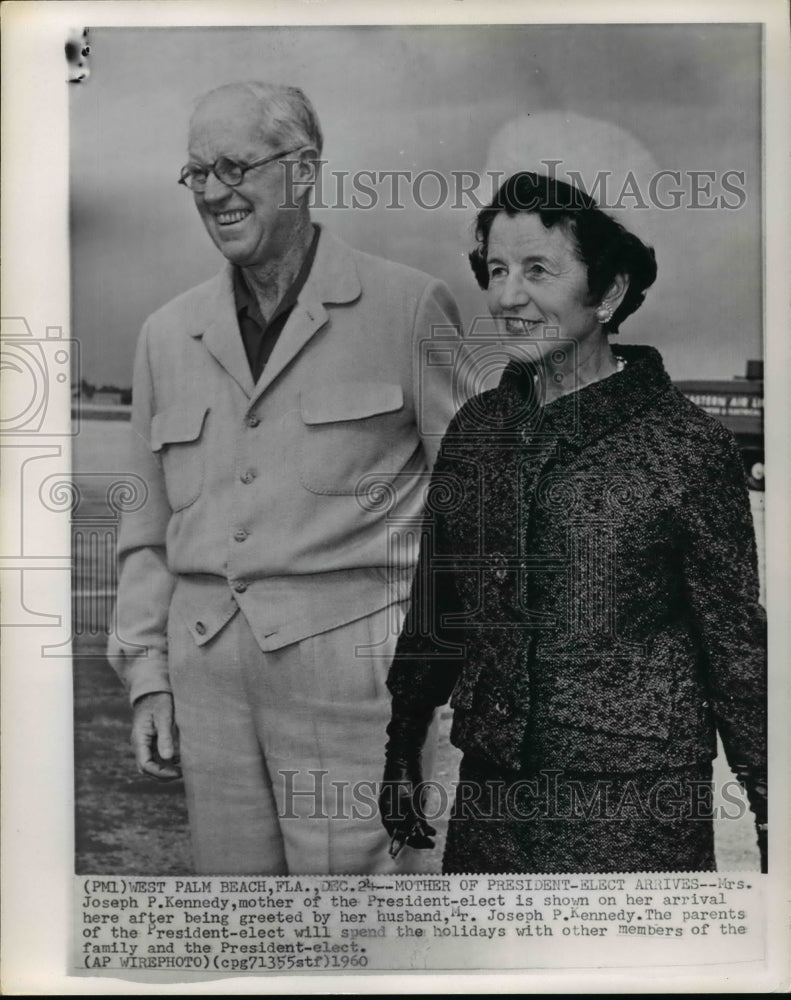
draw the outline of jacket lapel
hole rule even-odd
[[[278,338],[261,376],[252,393],[252,402],[257,401],[260,397],[291,362],[305,345],[328,320],[328,314],[322,303],[314,300],[306,303],[301,295]]]
[[[267,363],[261,378],[254,388],[252,402],[256,401],[291,363],[309,341],[328,321],[329,315],[325,307],[326,303],[346,303],[356,300],[361,293],[361,286],[351,248],[322,228],[314,262],[306,282]]]
[[[351,248],[322,228],[313,266],[296,304],[277,342],[258,383],[254,385],[237,320],[233,290],[232,268],[228,264],[207,286],[207,293],[190,333],[194,337],[203,339],[205,347],[251,401],[255,402],[294,359],[315,334],[326,324],[329,318],[325,303],[345,303],[357,300],[362,290]]]
[[[205,347],[229,375],[233,378],[248,398],[252,395],[254,387],[252,378],[237,320],[233,293],[232,270],[229,264],[216,277],[210,285],[205,315],[200,317],[192,335],[198,337],[202,336]]]

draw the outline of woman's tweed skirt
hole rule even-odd
[[[710,764],[662,773],[577,774],[548,769],[538,772],[505,773],[469,754],[461,762],[455,804],[449,825],[443,863],[443,873],[561,873],[715,871],[712,813],[712,772]]]

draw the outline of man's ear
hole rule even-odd
[[[318,151],[310,146],[306,146],[285,159],[287,163],[286,168],[289,173],[289,193],[295,202],[301,202],[307,195],[309,191],[315,184],[323,161],[319,157]]]

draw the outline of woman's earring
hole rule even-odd
[[[604,305],[602,305],[596,309],[596,316],[599,322],[603,324],[609,322],[612,317],[612,310]]]

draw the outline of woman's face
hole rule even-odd
[[[556,328],[558,332],[546,340],[547,348],[555,350],[558,340],[574,340],[579,346],[591,338],[600,338],[601,328],[595,312],[596,304],[589,301],[586,267],[576,256],[574,243],[561,224],[547,230],[538,215],[521,212],[512,217],[501,211],[495,218],[489,232],[487,260],[489,279],[487,298],[489,310],[509,336],[544,342],[547,328]]]

